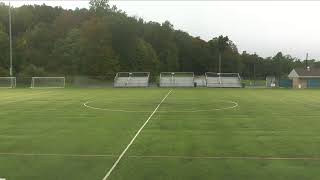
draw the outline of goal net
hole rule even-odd
[[[222,73],[206,72],[206,77],[207,87],[242,87],[241,82],[241,78],[239,74],[240,73]]]
[[[31,86],[31,88],[64,88],[65,86],[65,77],[32,77]]]
[[[149,81],[150,73],[148,72],[118,72],[115,77],[114,80],[114,87],[148,87],[149,85]]]
[[[160,87],[194,87],[194,73],[192,72],[161,72],[160,75]]]
[[[15,88],[16,86],[16,77],[0,77],[0,88]]]
[[[267,76],[266,79],[266,87],[276,87],[277,81],[276,82],[276,77],[274,76]]]

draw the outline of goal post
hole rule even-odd
[[[32,77],[31,84],[31,88],[65,88],[65,77]]]
[[[242,87],[241,80],[239,73],[220,73],[210,72],[206,72],[205,75],[206,77],[207,87],[232,87],[230,88]]]
[[[16,77],[0,77],[0,88],[15,88],[16,86]]]
[[[161,72],[160,75],[160,87],[194,87],[194,73],[192,72]]]
[[[150,72],[118,72],[115,77],[114,80],[114,87],[148,87],[149,85]]]

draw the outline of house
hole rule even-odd
[[[292,87],[295,88],[313,88],[320,87],[320,69],[318,68],[312,68],[309,67],[305,68],[296,68],[291,71],[288,76],[292,81]]]

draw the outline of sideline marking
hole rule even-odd
[[[145,122],[137,132],[133,138],[129,143],[127,146],[120,155],[113,165],[107,173],[103,178],[102,180],[104,180],[108,179],[108,178],[120,161],[124,155],[133,143],[137,137],[149,121],[152,117],[157,111],[160,106],[170,94],[171,94],[172,90],[170,90],[153,111]]]
[[[128,155],[130,156],[126,156],[126,158],[166,158],[187,159],[233,159],[254,160],[307,160],[320,161],[320,157],[289,157],[291,156],[286,157],[258,156],[182,156],[176,155],[178,156],[172,155]],[[114,158],[119,156],[112,154],[51,154],[45,153],[47,154],[27,153],[1,153],[0,151],[0,157],[1,155],[14,156],[45,156],[76,157],[92,157],[90,158],[99,157],[110,157]]]
[[[24,96],[25,98],[22,97],[22,99],[20,99],[12,101],[3,101],[5,102],[0,104],[1,105],[5,105],[13,103],[26,101],[29,100],[36,98],[38,98],[35,96],[40,95],[47,94],[52,92],[54,91],[43,91],[45,92],[35,93],[29,94],[26,96]],[[51,93],[50,95],[52,95]]]
[[[233,104],[233,105],[228,107],[216,108],[204,110],[191,110],[171,111],[164,111],[160,110],[156,112],[169,113],[191,113],[202,112],[217,111],[221,110],[232,109],[237,107],[240,105],[237,102],[233,101],[223,101],[221,102],[225,102]],[[98,110],[102,110],[114,112],[118,112],[135,113],[139,113],[152,112],[150,111],[135,111],[131,110],[113,109],[103,108],[95,107],[88,105],[88,104],[93,101],[88,101],[84,103],[83,102],[83,106],[87,107],[88,108]]]
[[[167,158],[186,159],[235,159],[254,160],[309,160],[320,161],[320,157],[277,157],[259,156],[175,156],[169,155],[151,156],[153,155],[147,156],[132,155],[127,157],[132,158]]]
[[[37,153],[1,153],[0,151],[0,155],[17,156],[52,156],[69,157],[114,157],[117,155],[107,154],[57,154],[43,153],[45,154]]]

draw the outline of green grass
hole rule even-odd
[[[302,159],[306,158],[320,158],[320,110],[320,90],[254,89],[201,89],[174,89],[151,119],[110,176],[110,180],[192,180],[196,179],[239,180],[283,180],[319,179],[320,159]],[[101,180],[142,125],[169,90],[165,88],[153,89],[107,89],[18,89],[0,90],[0,176],[12,180]],[[82,104],[88,101],[90,106],[101,108],[102,110],[86,108]],[[260,157],[291,158],[303,158],[301,159],[260,159]],[[218,109],[233,106],[232,100],[239,105],[231,109]],[[140,111],[138,112],[118,112],[109,110]],[[243,159],[234,157],[249,157],[257,159]],[[79,156],[81,155],[105,155],[103,156]]]

